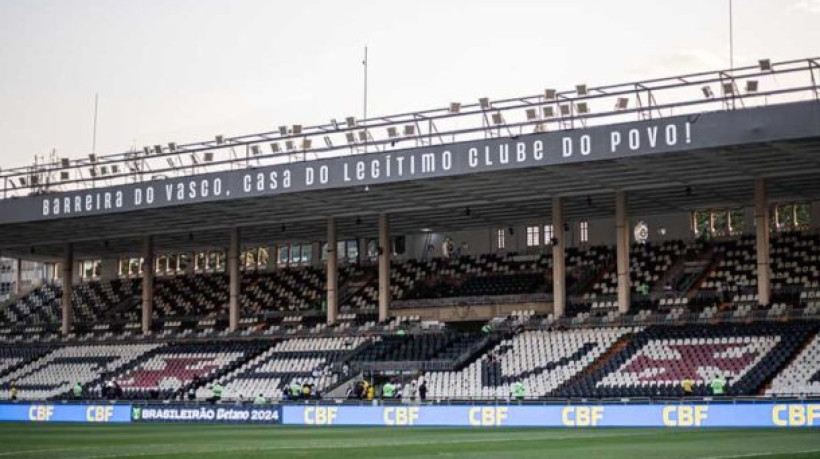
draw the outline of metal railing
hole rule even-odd
[[[538,293],[536,294],[500,295],[490,296],[474,296],[431,299],[405,300],[396,300],[391,303],[391,309],[427,308],[457,306],[492,305],[524,304],[533,303],[544,303],[552,301],[552,294]]]
[[[294,124],[269,132],[229,137],[217,135],[211,140],[180,144],[173,142],[152,145],[116,154],[75,159],[53,157],[29,166],[12,168],[0,173],[0,195],[2,199],[57,192],[89,189],[236,169],[274,165],[375,152],[434,146],[479,139],[511,137],[525,134],[566,130],[640,120],[660,119],[672,116],[819,99],[820,62],[817,57],[776,63],[762,61],[757,65],[596,87],[581,85],[566,91],[545,90],[542,94],[495,100],[483,98],[476,103],[451,105],[447,107],[362,119],[348,116],[345,120],[310,126]]]

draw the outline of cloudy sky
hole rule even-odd
[[[369,114],[374,115],[445,106],[451,101],[474,101],[481,96],[496,98],[539,93],[544,87],[571,88],[575,83],[605,84],[728,67],[728,0],[492,0],[419,0],[404,2],[369,0],[302,0],[294,2],[255,0],[0,0],[0,168],[26,165],[55,148],[59,157],[81,157],[91,152],[94,94],[100,94],[97,152],[105,154],[158,143],[209,140],[216,134],[234,135],[268,131],[284,124],[313,124],[362,113],[362,47],[369,46]],[[735,64],[754,64],[760,57],[781,60],[820,56],[820,0],[734,0]]]

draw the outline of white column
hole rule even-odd
[[[381,214],[379,217],[379,241],[380,253],[378,259],[379,295],[378,310],[379,322],[384,322],[388,319],[390,298],[390,260],[391,252],[389,232],[389,223],[387,214]]]
[[[767,184],[765,179],[756,179],[755,186],[755,226],[756,232],[757,266],[758,299],[759,305],[768,305],[770,302],[771,285],[770,280],[770,246],[769,235],[770,219],[767,194]]]
[[[327,296],[326,302],[327,322],[330,325],[335,324],[337,320],[338,310],[337,298],[338,278],[337,264],[338,260],[337,247],[337,227],[335,217],[329,217],[327,225],[327,280],[326,284]]]
[[[618,292],[618,308],[619,312],[624,313],[628,312],[631,301],[629,271],[629,240],[628,221],[626,192],[619,189],[616,193],[616,205],[615,218],[617,255],[616,253],[617,276],[618,284],[617,288]]]
[[[150,334],[152,326],[154,285],[155,269],[153,239],[152,235],[145,235],[143,242],[143,266],[142,289],[142,328],[143,334]]]
[[[554,197],[552,201],[552,214],[553,236],[558,243],[552,244],[553,268],[553,314],[556,319],[564,316],[566,309],[566,282],[565,251],[566,243],[563,230],[564,223],[563,212],[563,200],[559,197]]]
[[[71,305],[72,297],[72,283],[74,267],[73,247],[70,243],[65,246],[65,252],[62,267],[62,293],[61,304],[62,314],[61,331],[63,335],[69,334],[71,330],[72,314],[72,309]]]
[[[240,284],[240,236],[238,227],[233,227],[230,231],[230,238],[228,252],[229,292],[229,330],[233,331],[237,330],[239,323],[239,306]]]

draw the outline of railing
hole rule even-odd
[[[552,301],[552,294],[538,293],[536,294],[502,295],[488,296],[479,296],[457,297],[433,299],[403,300],[398,300],[391,302],[391,309],[430,308],[456,306],[493,305],[519,304],[536,303],[544,303]]]
[[[84,159],[53,158],[28,166],[9,169],[0,174],[0,199],[31,195],[87,189],[230,170],[375,152],[441,145],[478,139],[509,137],[537,132],[557,131],[721,110],[728,110],[808,100],[820,100],[817,81],[820,76],[820,65],[816,57],[776,63],[761,61],[759,65],[595,87],[580,85],[569,91],[545,90],[542,94],[499,100],[482,99],[474,103],[357,120],[353,117],[314,126],[293,125],[280,127],[276,131],[230,137],[216,135],[212,140],[181,144],[169,142],[104,156],[89,155]]]
[[[470,397],[442,398],[430,397],[423,402],[417,400],[411,403],[434,405],[493,404],[502,405],[603,405],[658,404],[690,404],[694,403],[713,404],[740,404],[802,402],[820,402],[820,395],[814,394],[780,394],[782,395],[682,397],[626,397],[604,398],[589,397],[585,398],[543,397],[526,396],[519,401],[511,397]],[[176,399],[158,400],[113,400],[84,398],[79,400],[73,399],[58,399],[46,400],[38,399],[13,401],[0,399],[3,403],[26,403],[39,402],[55,404],[86,404],[90,405],[109,404],[128,404],[140,406],[160,406],[170,404],[190,406],[190,407],[213,406],[211,402]],[[408,400],[396,399],[383,399],[367,400],[335,398],[330,399],[288,400],[270,400],[269,405],[317,405],[329,403],[362,406],[377,404],[384,405],[394,405],[408,402]],[[251,404],[250,400],[239,400],[225,398],[217,404],[234,405]]]

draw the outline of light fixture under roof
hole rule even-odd
[[[450,104],[449,111],[452,113],[458,113],[460,112],[461,104],[458,102],[453,102]]]
[[[219,145],[223,143],[224,143],[224,136],[222,135],[216,135],[215,138],[215,142]]]
[[[410,136],[415,135],[415,126],[411,124],[404,126],[404,135],[406,136]]]
[[[625,110],[628,108],[629,100],[628,98],[624,97],[619,97],[616,102],[615,109],[620,111]]]
[[[492,120],[495,125],[499,125],[504,123],[503,117],[501,113],[497,112],[492,114]]]
[[[757,63],[759,63],[759,67],[761,71],[772,71],[773,69],[770,59],[762,59]]]
[[[251,154],[255,156],[259,155],[260,151],[260,149],[258,145],[252,145],[250,148]]]
[[[270,144],[271,152],[275,154],[275,153],[279,153],[281,151],[280,146],[279,144],[274,142]]]
[[[394,138],[398,137],[398,129],[394,126],[392,126],[387,128],[388,137],[390,138]]]
[[[729,96],[734,94],[735,93],[734,88],[734,84],[731,82],[727,82],[722,84],[722,90],[724,95]]]
[[[353,132],[348,132],[345,134],[348,144],[355,144],[356,142],[355,136]]]
[[[746,92],[753,93],[758,91],[759,85],[759,84],[757,80],[747,80],[745,90],[746,88]]]
[[[588,93],[588,89],[586,85],[587,84],[578,84],[580,85],[576,85],[576,94],[579,96],[586,96]]]
[[[297,135],[301,134],[302,132],[302,126],[300,125],[293,125],[292,128],[292,134]]]
[[[547,100],[555,100],[556,98],[557,93],[555,89],[546,89],[544,92],[544,98]]]
[[[489,99],[485,97],[479,99],[479,104],[482,110],[490,109],[491,105]]]
[[[288,134],[288,130],[287,126],[281,126],[278,128],[280,136],[287,136]]]
[[[587,102],[580,102],[576,104],[576,112],[579,114],[588,114],[589,112],[589,106]]]
[[[351,128],[356,126],[356,122],[355,117],[349,116],[351,117],[346,117],[346,124],[348,128]]]

